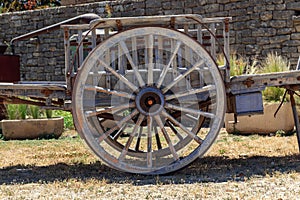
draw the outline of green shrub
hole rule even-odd
[[[73,118],[71,112],[64,111],[60,110],[44,110],[40,109],[40,107],[32,105],[16,104],[7,104],[6,107],[7,115],[9,120],[20,119],[24,119],[31,118],[36,119],[43,118],[62,117],[64,118],[64,127],[67,129],[74,129]]]
[[[277,55],[277,53],[269,53],[266,58],[262,63],[261,70],[260,68],[259,73],[268,73],[279,72],[288,71],[290,66],[289,62],[281,56]],[[263,94],[264,100],[269,101],[279,101],[281,100],[284,93],[284,89],[283,88],[275,87],[267,87],[263,92]]]
[[[33,119],[39,119],[41,115],[41,112],[39,107],[37,106],[29,106],[30,114]]]
[[[28,10],[41,9],[51,7],[60,6],[60,0],[1,0],[0,3],[0,13],[9,12],[19,11]]]
[[[18,113],[18,105],[13,104],[10,104],[6,105],[6,110],[8,119],[12,120],[17,119],[19,118]]]
[[[48,118],[52,118],[53,114],[53,110],[45,110],[46,117]]]
[[[64,111],[60,110],[55,110],[53,114],[54,117],[63,117],[64,119],[64,127],[68,129],[74,129],[73,118],[71,112]]]
[[[20,104],[7,104],[6,106],[6,110],[8,118],[8,119],[12,120],[17,119],[25,119],[30,118],[34,119],[45,118],[52,118],[53,114],[53,111],[51,110],[41,110],[40,107],[32,105]]]
[[[233,55],[230,55],[230,76],[237,76],[245,74],[253,74],[257,73],[257,69],[256,66],[257,62],[255,61],[250,65],[246,58],[240,55],[235,54],[231,54]],[[220,65],[224,65],[224,63],[223,56],[218,55],[217,64]]]
[[[266,73],[279,72],[288,71],[290,66],[289,62],[281,56],[276,53],[272,53],[274,52],[270,53],[269,53],[266,58],[261,64],[262,66],[259,72],[262,73]]]

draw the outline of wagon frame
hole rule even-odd
[[[298,142],[300,149],[300,127],[294,97],[300,86],[300,71],[296,70],[287,72],[245,75],[230,77],[229,29],[230,17],[207,18],[193,14],[158,16],[128,17],[103,19],[94,14],[85,14],[12,39],[11,44],[13,51],[15,42],[26,39],[61,28],[64,33],[65,59],[65,82],[34,82],[0,83],[0,100],[7,104],[14,103],[38,105],[46,109],[60,109],[72,112],[75,126],[81,136],[96,155],[112,168],[133,173],[150,174],[163,174],[178,170],[205,154],[213,143],[223,125],[225,112],[237,115],[263,113],[261,92],[267,87],[281,87],[286,89],[289,95],[293,112]],[[221,55],[224,61],[222,66],[217,65],[217,55]],[[76,51],[71,51],[73,42],[77,46]],[[76,37],[72,33],[77,32]]]

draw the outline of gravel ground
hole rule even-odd
[[[90,155],[82,141],[78,139],[74,142],[59,140],[48,143],[44,141],[31,144],[0,142],[0,156],[2,157],[0,169],[0,199],[273,199],[300,199],[300,158],[296,141],[296,136],[285,137],[239,136],[233,136],[223,132],[207,156],[196,161],[188,167],[180,171],[162,176],[149,176],[135,175],[116,171],[107,167]],[[13,156],[13,151],[26,153],[24,157],[18,159]],[[52,152],[61,146],[64,148],[59,152]],[[41,151],[35,150],[36,145]],[[84,160],[79,159],[84,156]]]

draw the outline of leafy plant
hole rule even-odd
[[[8,118],[8,119],[12,120],[17,119],[26,119],[27,113],[27,107],[28,109],[27,105],[21,104],[9,104],[7,105],[6,106],[6,110]]]
[[[266,58],[262,63],[262,67],[261,68],[260,73],[266,73],[279,72],[288,71],[290,66],[290,63],[285,59],[281,56],[276,53],[272,53],[274,52],[270,53],[269,53]]]
[[[250,65],[246,58],[240,55],[238,55],[234,53],[235,54],[230,55],[230,76],[236,76],[246,74],[253,74],[257,73],[257,69],[256,64],[257,66],[257,62],[255,61],[251,64]],[[218,65],[224,65],[224,62],[222,56],[218,56],[218,57],[217,61]]]
[[[32,118],[34,119],[45,118],[45,117],[49,118],[58,117],[63,117],[64,119],[64,127],[68,129],[74,129],[73,118],[71,112],[64,111],[60,110],[54,110],[56,111],[50,110],[42,110],[37,106],[30,105],[16,104],[8,104],[7,106],[6,104],[6,109],[7,115],[9,120],[20,119]]]
[[[68,129],[74,129],[73,118],[71,112],[64,111],[60,110],[55,110],[53,114],[54,117],[63,117],[64,119],[64,127]]]
[[[29,118],[38,119],[42,117],[52,118],[53,114],[53,111],[51,110],[42,110],[37,106],[22,104],[10,104],[6,105],[6,110],[8,118],[8,119],[12,120],[17,119],[25,119]]]
[[[52,118],[53,114],[53,111],[51,110],[45,110],[46,117],[48,118]]]
[[[41,112],[40,114],[40,108],[37,106],[29,106],[30,113],[33,119],[39,119],[40,117]]]
[[[24,104],[18,104],[20,105],[16,105],[18,106],[18,110],[19,118],[22,119],[26,119],[27,113],[28,105]]]
[[[259,69],[259,73],[266,73],[279,72],[288,71],[290,66],[289,62],[281,56],[276,53],[271,53],[267,55],[266,59],[262,62],[262,66],[260,70]],[[284,93],[284,89],[283,88],[273,87],[267,87],[263,92],[263,96],[266,101],[280,101]]]
[[[290,66],[289,62],[281,56],[276,53],[269,53],[266,58],[261,64],[262,65],[258,66],[258,62],[256,60],[251,64],[242,56],[236,54],[232,54],[230,57],[230,75],[233,76],[237,76],[245,74],[255,74],[268,73],[279,72],[288,71]],[[273,87],[267,87],[263,92],[263,94],[264,100],[269,101],[280,101],[284,93],[284,89],[283,88]],[[221,56],[219,56],[217,61],[218,65],[222,65],[223,60],[222,62]]]
[[[20,11],[27,10],[31,10],[39,8],[45,8],[49,7],[60,6],[60,0],[0,0],[0,13],[9,12]]]
[[[8,119],[13,120],[18,118],[18,105],[13,104],[10,104],[6,105],[6,107],[7,115]]]

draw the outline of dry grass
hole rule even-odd
[[[229,135],[225,132],[221,132],[220,136],[205,158],[199,159],[188,167],[178,172],[162,176],[141,176],[118,172],[103,165],[92,155],[83,142],[74,132],[65,132],[62,138],[55,140],[9,141],[0,141],[0,154],[1,158],[0,171],[0,199],[7,199],[140,199],[297,199],[300,194],[300,159],[295,135],[287,137],[251,136],[245,136]]]

